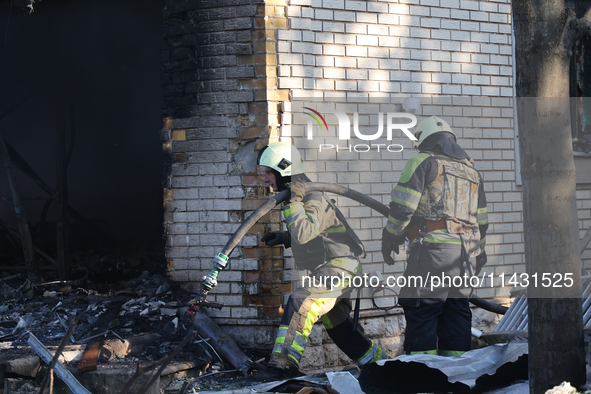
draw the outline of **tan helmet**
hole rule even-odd
[[[451,128],[447,122],[440,118],[436,116],[432,116],[419,123],[415,131],[415,136],[418,140],[414,142],[414,147],[418,148],[425,139],[431,135],[440,132],[447,132],[451,133],[457,142],[457,139]]]
[[[291,144],[283,142],[276,142],[268,145],[259,151],[257,161],[257,165],[269,167],[279,172],[281,176],[290,176],[305,173],[299,151]]]

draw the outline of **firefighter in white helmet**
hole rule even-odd
[[[421,152],[409,160],[391,194],[390,212],[387,226],[383,229],[382,251],[385,262],[394,264],[391,252],[399,253],[399,246],[408,239],[410,251],[405,276],[422,277],[422,286],[400,288],[399,304],[403,306],[406,320],[404,350],[406,354],[424,353],[428,354],[457,355],[471,349],[471,313],[468,299],[471,290],[465,281],[456,286],[449,282],[434,281],[433,276],[452,278],[476,275],[486,262],[485,244],[488,225],[486,200],[481,177],[467,153],[457,144],[456,137],[448,123],[435,115],[418,124],[414,135],[418,138],[415,144]]]
[[[361,273],[359,258],[364,255],[363,245],[348,224],[338,219],[336,206],[320,192],[306,192],[304,184],[311,181],[305,174],[300,155],[296,148],[284,142],[274,142],[263,148],[258,155],[257,164],[266,167],[265,181],[276,193],[290,187],[291,195],[289,203],[284,205],[283,211],[288,231],[271,231],[260,239],[269,246],[283,245],[292,249],[297,269],[310,269],[310,277],[321,278],[332,277],[345,278],[347,283],[341,283],[333,288],[308,286],[295,289],[286,304],[268,367],[269,371],[277,377],[298,374],[300,360],[306,347],[313,324],[320,318],[329,335],[339,348],[359,366],[388,357],[377,344],[373,343],[363,332],[360,324],[355,331],[350,314],[351,310],[350,293],[352,289],[348,282],[352,277]]]

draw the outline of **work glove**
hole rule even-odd
[[[381,249],[384,260],[388,265],[392,265],[395,263],[394,259],[391,255],[392,250],[395,254],[399,254],[399,245],[405,242],[405,236],[396,236],[388,232],[384,228],[382,239],[382,245]]]
[[[267,233],[261,238],[261,242],[265,242],[266,246],[270,246],[285,245],[286,248],[289,248],[291,245],[291,237],[288,231],[272,231]]]
[[[291,196],[290,202],[292,203],[297,202],[301,202],[303,199],[306,193],[306,191],[304,183],[300,182],[297,182],[290,184]]]
[[[487,256],[485,251],[484,250],[481,254],[476,257],[476,271],[475,273],[477,276],[483,267],[487,262]]]

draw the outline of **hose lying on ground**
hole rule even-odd
[[[203,280],[202,287],[197,296],[197,300],[203,302],[209,290],[217,285],[217,274],[227,265],[228,257],[253,225],[263,216],[277,205],[289,199],[291,194],[289,188],[272,197],[249,215],[228,241],[219,254],[213,260],[214,266],[211,271]],[[352,199],[377,211],[384,216],[388,217],[389,213],[389,208],[380,202],[370,197],[349,188],[335,184],[319,183],[305,183],[306,192],[310,192],[314,191],[334,193]],[[494,313],[505,314],[508,308],[483,299],[473,294],[470,298],[471,303],[481,308]]]

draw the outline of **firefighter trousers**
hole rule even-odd
[[[336,258],[329,261],[316,269],[308,276],[311,280],[303,280],[304,287],[300,287],[293,292],[288,301],[281,321],[269,365],[282,369],[291,368],[299,368],[300,361],[308,342],[308,338],[315,322],[320,318],[326,329],[328,334],[338,347],[359,366],[382,359],[388,358],[387,354],[376,344],[365,335],[360,323],[355,331],[353,327],[353,321],[350,315],[352,307],[349,297],[353,288],[350,280],[361,272],[361,266],[356,258]],[[332,286],[336,283],[335,276],[340,279],[338,285]]]

